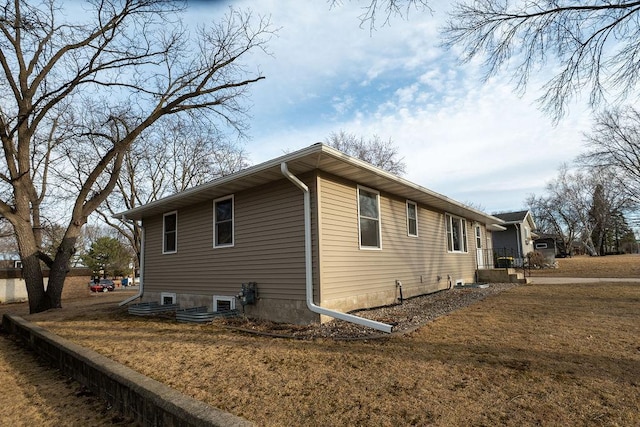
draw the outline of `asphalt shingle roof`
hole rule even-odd
[[[510,212],[496,214],[492,215],[503,220],[506,222],[523,222],[526,216],[529,211],[525,210],[526,211]]]

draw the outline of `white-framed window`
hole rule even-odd
[[[177,253],[177,212],[175,211],[164,214],[163,219],[163,254]]]
[[[535,245],[535,249],[546,249],[548,248],[548,244],[546,243],[536,243]]]
[[[160,301],[162,306],[163,305],[176,304],[176,293],[161,292]]]
[[[231,296],[223,296],[215,295],[213,298],[213,310],[217,312],[235,310],[235,297]]]
[[[232,195],[214,200],[214,247],[230,247],[234,246],[234,196]]]
[[[411,201],[406,201],[407,213],[407,232],[408,236],[413,237],[418,237],[418,208],[416,203]]]
[[[380,213],[379,192],[365,187],[358,186],[358,207],[359,233],[360,249],[381,249],[381,234]]]
[[[464,253],[468,252],[467,244],[467,240],[466,219],[446,214],[445,217],[447,236],[447,247],[449,252],[453,252]]]

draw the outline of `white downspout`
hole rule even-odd
[[[310,193],[308,187],[294,175],[289,172],[286,162],[281,162],[281,173],[304,192],[304,217],[305,239],[305,255],[306,289],[306,300],[308,308],[315,313],[328,316],[349,322],[369,327],[383,332],[390,333],[392,329],[391,325],[367,319],[353,315],[332,310],[321,307],[315,304],[313,300],[313,281],[312,258],[311,214]]]
[[[139,289],[138,294],[128,298],[117,305],[121,306],[127,304],[143,296],[144,289],[144,273],[145,251],[145,228],[140,224],[141,234],[141,241],[140,264],[140,268]],[[134,273],[133,281],[135,285],[135,271]],[[123,220],[126,220],[123,215]]]

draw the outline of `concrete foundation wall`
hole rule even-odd
[[[496,269],[482,269],[478,270],[477,274],[479,282],[492,283],[529,283],[528,279],[524,277],[523,273],[518,273],[515,269],[511,268],[498,268]]]
[[[95,352],[72,343],[18,317],[5,314],[2,320],[3,328],[21,339],[41,357],[64,374],[73,378],[88,388],[99,397],[111,403],[118,412],[135,420],[145,426],[248,426],[252,425],[249,421],[225,412],[182,394],[157,381],[153,380]]]
[[[386,291],[366,293],[367,294],[353,295],[348,297],[330,300],[324,300],[320,306],[334,310],[346,312],[353,310],[353,307],[378,307],[392,304],[400,300],[400,289],[397,285],[389,286],[390,290]],[[442,290],[443,285],[438,284],[434,285],[414,286],[403,288],[402,296],[404,299],[436,292]]]
[[[248,317],[267,319],[276,322],[283,322],[303,325],[316,323],[320,322],[320,316],[307,308],[306,301],[298,300],[272,299],[259,299],[255,305],[245,305],[245,312]],[[243,310],[240,305],[238,310]]]
[[[247,317],[265,319],[276,322],[284,322],[296,324],[310,324],[320,322],[320,316],[312,312],[307,308],[306,301],[299,300],[264,298],[259,296],[256,303],[244,306],[244,313]],[[181,309],[202,306],[206,306],[209,310],[213,310],[213,296],[209,295],[201,295],[181,293],[176,292],[176,303],[179,304]],[[161,292],[149,292],[145,291],[141,302],[161,302]],[[243,308],[238,299],[235,302],[237,311],[243,312]]]
[[[503,283],[509,281],[509,273],[507,269],[503,268],[499,269],[482,269],[477,271],[478,280],[479,282],[496,283]]]
[[[309,310],[304,300],[275,299],[258,297],[257,303],[242,307],[238,299],[235,300],[236,309],[250,318],[265,319],[276,322],[282,322],[302,325],[329,321],[333,318],[326,316],[322,316]],[[377,307],[392,304],[400,299],[400,290],[398,286],[392,285],[390,290],[382,292],[374,292],[329,300],[323,300],[319,306],[329,309],[344,312],[352,311],[354,307]],[[213,311],[213,297],[209,295],[200,295],[180,293],[175,292],[176,303],[180,305],[180,309],[202,306],[206,306],[209,310]],[[443,278],[441,284],[406,287],[403,291],[403,299],[431,293],[446,289],[447,281]],[[162,295],[167,293],[145,291],[141,302],[155,302],[162,303]],[[493,280],[498,283],[506,280]]]
[[[235,300],[236,309],[250,318],[265,319],[276,322],[282,322],[303,325],[329,321],[334,318],[327,316],[322,316],[309,310],[304,300],[275,299],[258,297],[257,303],[242,307],[238,299]],[[352,311],[354,307],[377,307],[392,304],[400,299],[400,290],[398,286],[392,285],[390,290],[382,292],[374,292],[329,300],[323,300],[319,305],[324,308],[344,312]],[[176,303],[180,305],[180,309],[202,306],[206,306],[209,310],[213,310],[213,297],[209,295],[199,295],[179,293],[175,293]],[[442,284],[409,287],[403,290],[403,298],[408,298],[440,291],[446,285],[446,280],[442,278]],[[162,295],[167,293],[145,291],[141,302],[162,302]]]

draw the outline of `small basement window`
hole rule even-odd
[[[176,303],[176,293],[172,293],[162,292],[161,295],[161,305],[177,304]]]
[[[227,296],[213,296],[213,310],[217,312],[228,311],[235,309],[235,297]]]
[[[546,243],[536,243],[535,246],[536,249],[546,249],[548,248],[548,244]]]

